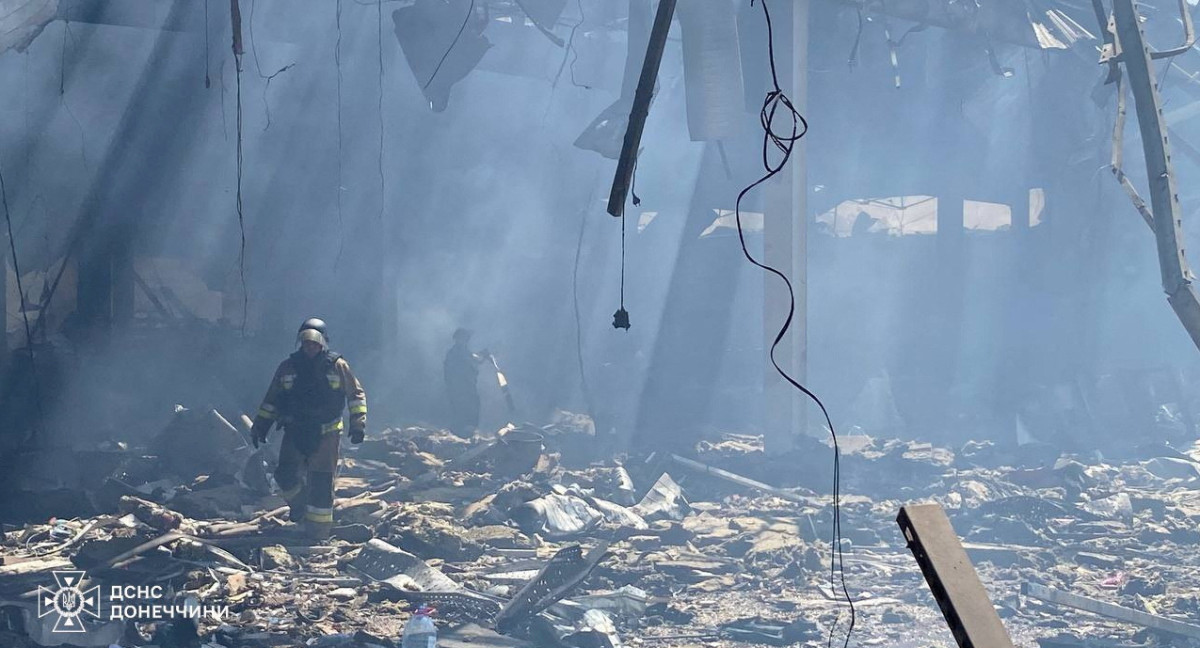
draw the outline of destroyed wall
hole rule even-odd
[[[488,29],[496,45],[475,73],[456,86],[447,111],[431,114],[393,36],[384,29],[382,82],[377,65],[379,38],[374,10],[342,3],[339,71],[334,64],[335,14],[291,14],[282,3],[261,2],[245,12],[242,103],[244,170],[241,178],[248,313],[243,314],[235,152],[237,141],[236,73],[228,47],[229,29],[216,11],[206,21],[199,5],[178,2],[157,15],[172,27],[161,31],[120,2],[52,23],[26,54],[7,53],[0,61],[0,79],[22,92],[5,95],[2,151],[23,270],[45,268],[84,230],[75,254],[89,261],[127,244],[143,267],[149,258],[171,257],[223,296],[219,325],[160,322],[141,291],[134,335],[118,331],[113,345],[94,349],[76,381],[55,396],[80,406],[56,409],[54,426],[90,439],[93,430],[131,427],[106,423],[138,418],[136,402],[160,412],[189,397],[252,412],[274,364],[292,348],[295,323],[316,313],[331,321],[336,346],[350,358],[374,393],[378,417],[435,420],[441,416],[441,358],[457,325],[477,328],[476,343],[497,353],[526,417],[538,418],[558,407],[585,409],[577,375],[573,283],[578,285],[580,336],[593,387],[609,411],[634,410],[682,231],[685,205],[696,181],[701,145],[687,142],[678,46],[671,49],[638,183],[646,208],[660,214],[644,234],[630,235],[627,297],[638,326],[631,336],[614,335],[608,323],[619,292],[619,232],[593,188],[607,172],[607,161],[568,143],[619,91],[625,34],[601,14],[582,28],[572,50],[556,47],[530,26],[500,22]],[[495,390],[482,383],[496,426],[508,420]],[[572,280],[581,218],[587,219],[576,282]],[[218,387],[189,393],[198,373]],[[340,73],[342,138],[339,152],[337,120]],[[615,354],[631,360],[624,368],[607,363]],[[244,315],[249,338],[237,341]],[[96,403],[113,409],[97,418]],[[720,312],[720,298],[705,307]]]
[[[1011,78],[993,72],[984,43],[943,29],[908,32],[904,22],[890,24],[900,66],[894,70],[880,20],[865,25],[853,70],[845,64],[850,53],[846,38],[813,41],[809,120],[820,125],[809,134],[810,202],[817,215],[846,200],[920,195],[937,197],[937,233],[899,236],[866,230],[872,221],[864,219],[850,236],[831,237],[816,223],[809,238],[809,317],[810,379],[821,386],[838,422],[874,433],[961,440],[969,435],[1016,441],[1016,416],[1038,436],[1071,446],[1121,434],[1124,428],[1153,426],[1158,406],[1181,407],[1180,394],[1192,391],[1198,366],[1186,335],[1161,297],[1154,247],[1136,213],[1107,171],[1113,92],[1100,85],[1104,70],[1087,56],[1066,52],[1040,53],[997,47],[997,69],[1011,69]],[[951,226],[964,199],[1010,204],[1014,221],[1002,231],[957,231]],[[821,5],[815,18],[837,26],[842,36],[858,30],[854,11]],[[1170,396],[1157,389],[1158,403],[1150,406],[1144,376],[1151,373],[1180,378]],[[1118,425],[1100,415],[1097,403],[1127,399],[1132,402]],[[1047,408],[1060,417],[1092,406],[1090,422],[1045,422]],[[1030,227],[1029,189],[1044,189],[1045,207]],[[890,391],[891,402],[876,404],[880,391]],[[1197,170],[1185,160],[1181,177]],[[1141,151],[1128,163],[1136,172]]]
[[[19,91],[0,98],[2,152],[23,268],[36,273],[61,256],[82,216],[117,232],[85,245],[85,256],[129,237],[137,258],[173,256],[222,296],[223,333],[163,332],[158,343],[122,342],[95,356],[96,376],[130,376],[127,403],[150,390],[156,410],[181,399],[174,383],[148,379],[166,360],[157,350],[185,339],[202,366],[178,352],[164,372],[182,382],[202,370],[213,387],[200,395],[250,412],[273,363],[290,350],[295,322],[319,312],[335,326],[335,342],[379,394],[378,414],[384,418],[439,420],[441,357],[456,326],[477,328],[476,345],[497,352],[524,416],[537,419],[558,407],[587,410],[576,367],[575,299],[578,295],[581,348],[597,415],[687,428],[688,435],[757,425],[762,361],[761,284],[740,260],[728,227],[699,239],[757,168],[757,143],[748,136],[708,144],[689,141],[679,43],[669,42],[637,178],[638,223],[629,222],[626,294],[635,329],[616,333],[608,326],[620,291],[620,232],[593,188],[604,183],[611,163],[567,143],[619,94],[625,37],[615,16],[585,20],[570,51],[556,46],[530,25],[494,20],[486,32],[494,44],[475,71],[455,87],[446,112],[432,113],[393,36],[368,6],[342,4],[340,58],[342,142],[339,153],[335,12],[295,15],[266,0],[246,13],[242,92],[248,341],[237,342],[243,317],[235,191],[236,84],[225,19],[189,2],[161,8],[172,29],[131,21],[130,5],[118,3],[51,23],[27,51],[0,56],[0,81]],[[818,4],[814,19],[833,28],[814,34],[810,65],[810,217],[845,199],[919,194],[1012,203],[1034,186],[1047,189],[1046,223],[1028,232],[994,232],[954,242],[810,238],[810,374],[839,412],[854,412],[866,385],[887,371],[905,434],[942,434],[963,426],[943,410],[965,408],[975,424],[1005,434],[1026,390],[1112,372],[1180,367],[1179,332],[1156,294],[1150,244],[1121,207],[1102,213],[1113,194],[1098,169],[1105,109],[1078,108],[1100,71],[1071,52],[1033,54],[1014,47],[997,48],[997,66],[1014,70],[1012,78],[997,77],[979,40],[937,28],[908,34],[897,48],[901,89],[897,90],[880,18],[867,19],[856,50],[856,14],[834,4]],[[482,379],[491,427],[508,420],[501,395]],[[61,395],[86,406],[96,393],[67,389]],[[944,392],[966,402],[945,406]],[[383,40],[383,82],[376,60]],[[757,128],[748,110],[744,132]]]

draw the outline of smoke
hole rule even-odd
[[[52,428],[80,442],[153,433],[175,403],[252,413],[276,363],[293,349],[295,327],[306,317],[321,316],[371,394],[373,427],[442,419],[441,362],[456,327],[475,329],[474,346],[492,351],[509,379],[521,418],[542,421],[556,408],[583,410],[572,283],[581,219],[586,219],[578,276],[582,359],[601,423],[648,436],[670,426],[684,435],[761,426],[763,365],[762,277],[742,262],[728,230],[700,238],[759,167],[755,118],[747,112],[742,134],[716,145],[688,139],[680,45],[669,42],[640,157],[625,246],[625,302],[634,326],[628,333],[611,328],[621,282],[620,222],[603,214],[614,162],[570,144],[620,93],[626,51],[620,16],[591,5],[567,52],[522,20],[493,12],[483,35],[493,44],[476,68],[451,88],[445,111],[432,112],[392,30],[393,3],[384,3],[381,52],[376,5],[343,0],[338,34],[335,10],[298,12],[279,0],[243,6],[247,51],[242,78],[247,312],[243,313],[234,194],[235,84],[227,7],[182,1],[137,17],[112,6],[48,26],[25,53],[0,53],[0,143],[23,269],[49,270],[70,250],[86,277],[110,251],[133,255],[144,281],[172,314],[166,319],[140,287],[132,295],[139,316],[106,345],[91,344],[105,335],[66,329],[77,350],[53,392]],[[1160,293],[1152,238],[1104,172],[1112,107],[1089,99],[1100,72],[1071,54],[996,50],[1012,79],[994,75],[980,43],[937,28],[913,34],[899,49],[900,90],[878,24],[866,24],[853,72],[845,64],[857,25],[833,4],[813,6],[814,22],[834,27],[810,35],[807,162],[809,385],[828,400],[837,422],[876,433],[961,438],[989,429],[1000,435],[1041,386],[1095,383],[1098,376],[1164,367],[1195,372],[1194,353]],[[814,217],[847,200],[934,196],[944,221],[947,207],[968,200],[1007,205],[1020,218],[1033,188],[1045,189],[1046,206],[1039,226],[906,237],[866,231],[835,239],[820,232]],[[486,424],[498,426],[509,418],[493,380],[481,380]],[[891,399],[900,420],[856,410]],[[383,59],[382,130],[379,111],[379,56]],[[569,4],[559,34],[579,19]],[[168,266],[186,269],[171,277],[150,276]],[[557,76],[565,55],[572,74]]]

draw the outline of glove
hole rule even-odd
[[[360,444],[364,441],[365,437],[365,429],[356,428],[351,430],[349,434],[349,438],[352,444],[356,445]]]
[[[268,424],[255,423],[252,427],[251,432],[253,444],[256,449],[262,445],[266,445],[270,425]]]

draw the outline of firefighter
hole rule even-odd
[[[276,371],[253,424],[252,431],[255,446],[265,444],[272,425],[279,424],[284,430],[275,478],[290,509],[290,518],[297,523],[303,520],[305,531],[316,540],[328,539],[332,528],[333,484],[338,462],[340,436],[343,429],[343,408],[348,407],[350,415],[350,442],[356,445],[364,441],[367,409],[365,391],[344,358],[329,350],[329,338],[324,320],[314,318],[304,321],[297,334],[299,349],[282,362]]]
[[[480,420],[480,398],[477,382],[480,365],[491,356],[486,350],[478,353],[472,352],[469,347],[471,333],[468,329],[460,328],[453,333],[453,345],[446,354],[444,362],[444,378],[446,398],[450,408],[449,417],[450,431],[461,438],[471,438],[478,428]]]

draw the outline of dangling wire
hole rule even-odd
[[[582,350],[582,331],[578,289],[578,276],[585,231],[590,209],[595,195],[595,182],[593,182],[593,189],[589,196],[585,207],[581,215],[579,233],[575,255],[572,278],[573,307],[575,319],[577,360],[579,369],[581,389],[588,415],[595,420],[595,413],[589,385],[586,374]]]
[[[72,109],[65,95],[65,60],[67,53],[67,40],[69,35],[73,44],[75,40],[71,27],[69,9],[64,19],[64,25],[60,56],[60,103],[68,115],[78,128],[80,137],[81,158],[86,169],[88,165],[86,146],[86,134],[82,124]]]
[[[454,38],[448,47],[444,52],[430,77],[422,86],[422,90],[427,89],[437,75],[448,56],[459,41],[464,30],[470,19],[474,13],[475,4],[475,0],[471,0],[468,11],[465,16]]]
[[[619,305],[621,311],[625,311],[624,304],[624,293],[626,266],[626,215],[622,212],[621,221],[621,253],[620,276],[620,300]]]
[[[242,94],[242,55],[244,50],[242,44],[240,7],[237,0],[231,0],[232,39],[233,38],[232,48],[234,56],[236,80],[236,207],[238,218],[240,238],[239,259],[239,274],[243,295],[243,314],[240,333],[244,338],[248,319],[248,292],[245,271],[245,256],[246,240],[243,207],[242,182],[243,176],[243,117]]]
[[[209,34],[209,0],[204,0],[205,24],[205,88],[208,89],[211,85],[210,75]]]
[[[384,74],[382,44],[382,0],[377,0],[376,4],[377,10],[378,85],[378,104],[377,108],[379,124],[379,137],[378,158],[377,162],[380,188],[380,199],[379,218],[382,222],[386,203],[386,190],[383,164],[384,146],[383,87],[383,80]]]
[[[336,208],[339,230],[339,241],[338,250],[335,260],[335,268],[340,262],[344,246],[344,226],[342,206],[343,165],[342,152],[343,141],[342,118],[342,74],[340,52],[342,35],[341,24],[342,0],[335,0],[335,24],[337,36],[335,44],[334,57],[336,72],[336,111],[337,133],[337,165]]]
[[[626,215],[625,206],[621,205],[619,218],[621,222],[621,253],[620,276],[620,300],[619,309],[614,313],[612,327],[617,328],[628,330],[631,326],[628,312],[624,306],[624,291],[626,268]],[[641,201],[636,194],[636,185],[637,157],[635,157],[631,177],[631,186],[630,193],[632,197],[632,201],[635,206],[640,205]]]
[[[243,314],[241,326],[241,333],[244,337],[248,319],[248,292],[245,271],[245,259],[246,239],[243,206],[242,184],[243,174],[243,115],[241,93],[242,92],[240,56],[236,64],[237,85],[236,100],[236,172],[237,176],[236,187],[236,206],[238,217],[240,241],[239,256],[239,273],[240,281],[243,292]]]
[[[766,95],[760,113],[760,124],[763,130],[762,155],[764,175],[740,191],[735,202],[735,215],[739,240],[744,256],[755,266],[780,278],[785,284],[789,297],[788,315],[771,344],[769,358],[777,373],[796,389],[815,402],[822,412],[832,437],[834,454],[833,459],[834,483],[833,487],[834,517],[830,565],[830,585],[836,591],[839,587],[850,608],[850,620],[844,644],[848,646],[856,621],[856,610],[846,582],[842,542],[840,499],[840,451],[837,435],[830,416],[824,404],[815,394],[787,373],[776,360],[776,350],[790,328],[794,319],[796,302],[793,284],[783,272],[756,259],[749,251],[742,226],[740,207],[742,201],[749,192],[778,174],[787,164],[797,143],[808,132],[808,123],[795,107],[780,86],[775,59],[772,22],[766,0],[759,0],[767,26],[767,40],[772,86]],[[775,117],[781,113],[792,121],[790,133],[774,130]],[[782,156],[773,164],[770,159],[770,150],[773,146]],[[836,619],[830,630],[829,641],[830,645],[837,626]]]
[[[34,428],[35,435],[44,425],[44,416],[40,380],[36,366],[33,335],[27,312],[27,299],[22,279],[15,242],[10,211],[7,199],[7,191],[2,170],[0,170],[0,201],[3,205],[9,242],[10,253],[12,258],[24,328],[26,335],[26,348],[28,352],[34,389],[35,403],[38,414],[38,423]]]
[[[268,76],[263,73],[259,59],[257,48],[257,41],[254,32],[254,18],[257,2],[251,0],[251,9],[249,19],[249,33],[256,70],[259,77],[265,81],[262,94],[266,122],[263,128],[263,133],[270,129],[271,123],[271,113],[268,98],[269,88],[272,80],[281,74],[296,66],[295,61],[285,65]]]
[[[577,5],[579,13],[579,20],[573,25],[566,43],[564,54],[552,82],[552,90],[556,88],[562,74],[567,65],[569,58],[571,63],[571,81],[575,87],[585,89],[590,89],[590,86],[581,85],[576,81],[574,65],[578,58],[578,52],[574,46],[574,42],[577,32],[587,18],[583,8],[582,0],[577,0]]]
[[[858,61],[858,57],[864,26],[864,18],[861,7],[856,9],[857,13],[857,29],[856,34],[847,62],[848,67],[852,70],[857,66]]]

